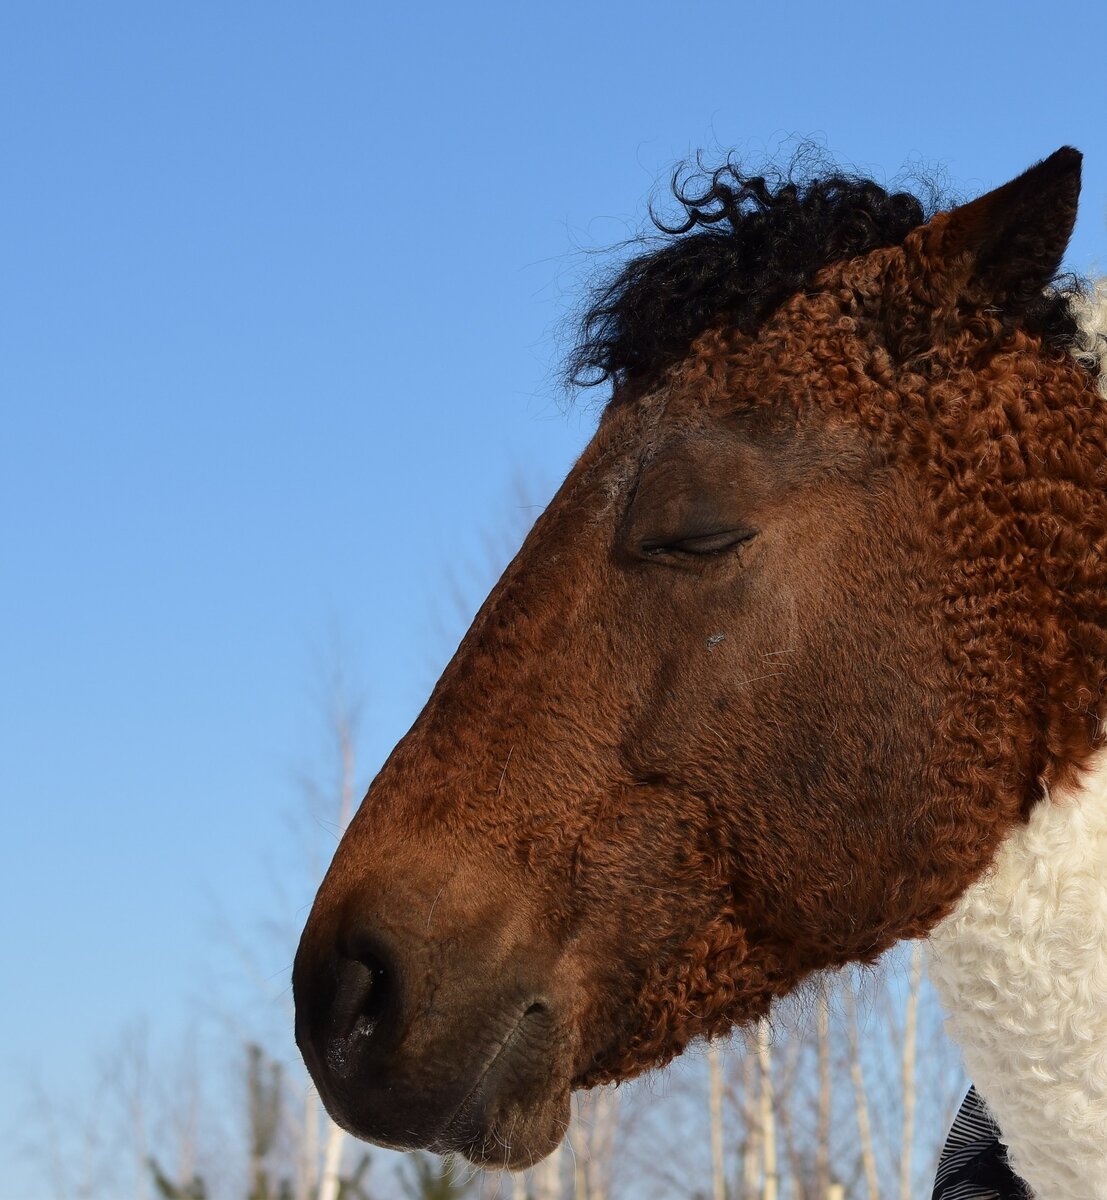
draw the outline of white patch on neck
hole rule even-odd
[[[1107,399],[1107,278],[1100,278],[1086,295],[1077,294],[1070,297],[1069,302],[1080,331],[1069,352],[1087,369],[1098,375],[1098,390]]]
[[[989,872],[965,893],[954,912],[934,930],[929,940],[931,976],[947,1013],[950,1034],[961,1046],[967,1070],[998,1122],[1015,1171],[1030,1185],[1037,1200],[1107,1200],[1107,754],[1101,750],[1081,787],[1040,801],[1026,823],[1007,836]]]

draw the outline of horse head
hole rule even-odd
[[[1071,356],[1072,310],[1053,283],[1076,216],[1080,155],[1063,149],[1000,189],[929,219],[916,199],[842,176],[774,185],[724,167],[684,201],[687,220],[620,272],[587,316],[575,367],[614,384],[595,435],[482,607],[415,724],[383,766],[339,846],[307,922],[294,967],[298,1043],[331,1115],[354,1134],[400,1148],[428,1147],[519,1168],[549,1153],[565,1131],[571,1089],[629,1077],[670,1060],[690,1042],[759,1018],[814,971],[874,959],[898,939],[924,936],[947,914],[1043,793],[1076,780],[1096,745],[1107,676],[1107,411],[1088,372]]]

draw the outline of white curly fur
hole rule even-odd
[[[1038,1200],[1107,1200],[1107,756],[1101,751],[1095,768],[1078,792],[1048,797],[1033,809],[1029,822],[1007,837],[989,873],[965,894],[954,913],[938,926],[930,938],[930,973],[949,1017],[950,1034],[961,1046],[967,1070],[995,1116],[1009,1148],[1013,1168],[1031,1185]]]
[[[1070,297],[1070,303],[1079,326],[1079,332],[1070,352],[1088,369],[1098,373],[1098,387],[1101,394],[1107,399],[1107,276],[1097,281],[1088,292],[1075,294]]]
[[[1107,1200],[1107,750],[1099,751],[1082,785],[1067,793],[1047,796],[1033,809],[1029,821],[1007,837],[988,873],[967,891],[952,914],[935,929],[929,940],[930,973],[948,1015],[950,1033],[961,1046],[967,1070],[998,1121],[1014,1169],[1031,1187],[1037,1200]],[[1085,365],[1099,369],[1099,391],[1107,396],[1107,281],[1102,280],[1088,295],[1073,299],[1082,334],[1072,351]]]

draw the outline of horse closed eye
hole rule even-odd
[[[667,555],[684,555],[706,557],[723,553],[753,538],[756,532],[742,527],[742,529],[725,530],[673,540],[653,540],[642,542],[641,549],[644,554],[651,557]]]

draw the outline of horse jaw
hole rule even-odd
[[[1032,811],[1029,820],[1008,836],[988,873],[965,893],[955,910],[934,931],[929,940],[930,974],[948,1015],[948,1030],[961,1047],[966,1067],[999,1124],[1014,1170],[1030,1185],[1037,1200],[1107,1200],[1107,751],[1099,750],[1080,786],[1045,797]]]

